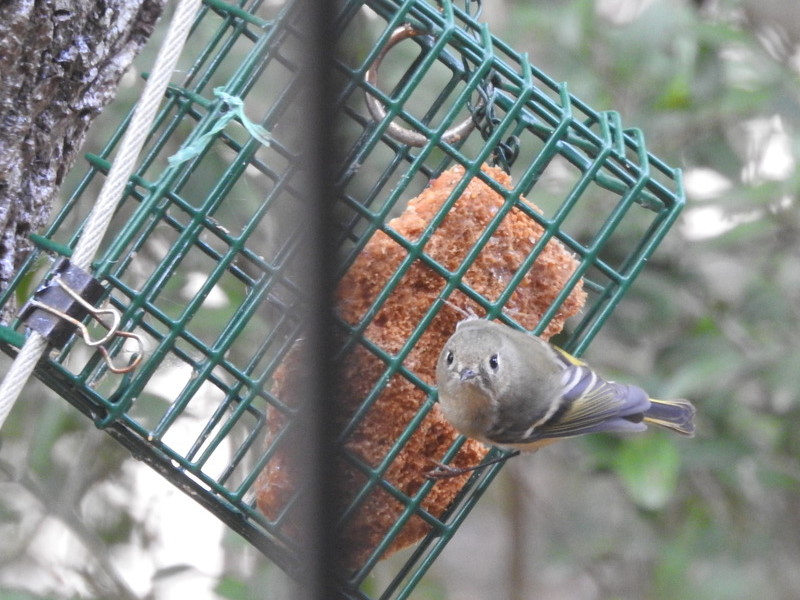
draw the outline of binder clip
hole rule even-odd
[[[67,258],[61,258],[35,291],[33,296],[22,308],[18,316],[29,327],[40,334],[53,346],[61,349],[77,329],[87,345],[98,349],[111,372],[120,374],[132,371],[142,361],[144,345],[142,338],[136,334],[120,330],[121,313],[110,305],[100,309],[94,306],[105,294],[103,286],[91,275],[73,264]],[[113,364],[106,345],[116,337],[133,338],[140,348],[126,367],[118,367]],[[108,332],[95,340],[83,321],[89,315]]]

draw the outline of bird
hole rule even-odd
[[[454,333],[443,346],[437,362],[436,375],[439,405],[446,419],[460,434],[511,452],[507,455],[474,467],[458,468],[439,463],[429,474],[432,478],[453,476],[501,461],[523,452],[531,452],[556,441],[581,435],[602,432],[626,433],[645,431],[651,424],[691,438],[695,432],[694,418],[696,410],[691,402],[685,399],[665,400],[653,399],[643,388],[606,379],[587,364],[560,348],[538,337],[497,322],[473,317],[459,322]]]

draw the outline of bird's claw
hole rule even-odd
[[[456,467],[434,460],[435,467],[425,473],[425,477],[430,480],[439,480],[458,476],[475,470],[475,467],[470,467],[462,468]]]

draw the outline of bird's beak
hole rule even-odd
[[[461,382],[470,380],[477,377],[478,373],[472,369],[466,368],[460,372],[460,378]]]

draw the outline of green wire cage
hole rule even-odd
[[[363,509],[376,511],[376,490],[392,508],[365,548],[341,570],[339,586],[351,598],[407,598],[501,467],[495,464],[462,480],[437,512],[426,505],[439,484],[420,479],[404,486],[386,475],[411,439],[427,426],[435,404],[435,386],[407,360],[434,322],[462,298],[473,311],[542,334],[576,292],[586,295],[559,344],[576,354],[583,352],[674,222],[684,202],[680,173],[648,152],[638,129],[624,129],[616,112],[596,112],[488,31],[473,9],[478,3],[426,2],[422,0],[351,0],[340,3],[332,27],[340,43],[335,60],[336,93],[328,99],[336,117],[336,221],[329,223],[337,246],[337,302],[350,302],[353,270],[378,235],[397,249],[392,263],[365,266],[389,270],[354,318],[336,317],[339,359],[360,352],[378,372],[352,401],[337,439],[349,471],[346,499],[337,505],[337,527],[344,531]],[[292,440],[291,422],[297,412],[286,396],[292,353],[305,331],[295,307],[313,302],[292,274],[302,256],[302,233],[309,204],[299,193],[294,128],[303,117],[294,101],[303,76],[292,60],[301,3],[226,2],[206,0],[190,35],[183,81],[171,87],[92,273],[103,285],[103,297],[122,313],[121,327],[142,337],[146,351],[132,371],[116,375],[108,367],[130,361],[132,346],[121,339],[109,345],[111,364],[75,336],[39,364],[37,376],[128,449],[208,509],[293,577],[303,573],[291,508],[302,502],[303,486],[286,490],[274,511],[260,509],[256,498],[265,473]],[[46,231],[32,238],[36,246],[0,302],[25,301],[53,258],[68,257],[127,123],[123,121],[98,155],[87,155],[88,169]],[[474,181],[501,201],[455,265],[438,261],[430,243]],[[361,424],[396,377],[421,397],[413,415],[397,425],[373,461],[348,449]],[[398,347],[384,347],[369,336],[393,293],[402,288],[416,264],[440,280]],[[517,247],[520,258],[493,298],[481,293],[469,276],[512,210],[520,223],[530,222],[536,237]],[[534,277],[547,245],[557,244],[572,264],[532,325],[509,307],[525,278]],[[455,174],[435,211],[414,237],[392,225],[413,198],[444,173]],[[369,579],[376,566],[406,528],[416,521],[420,532],[406,552],[393,559],[390,578]],[[18,320],[3,329],[4,350],[13,355],[22,342],[26,324]],[[451,460],[466,448],[464,439],[453,435],[433,460]],[[270,133],[268,143],[251,136],[244,115]],[[494,163],[510,175],[503,184],[481,167]],[[231,122],[232,98],[242,99],[242,109]]]

